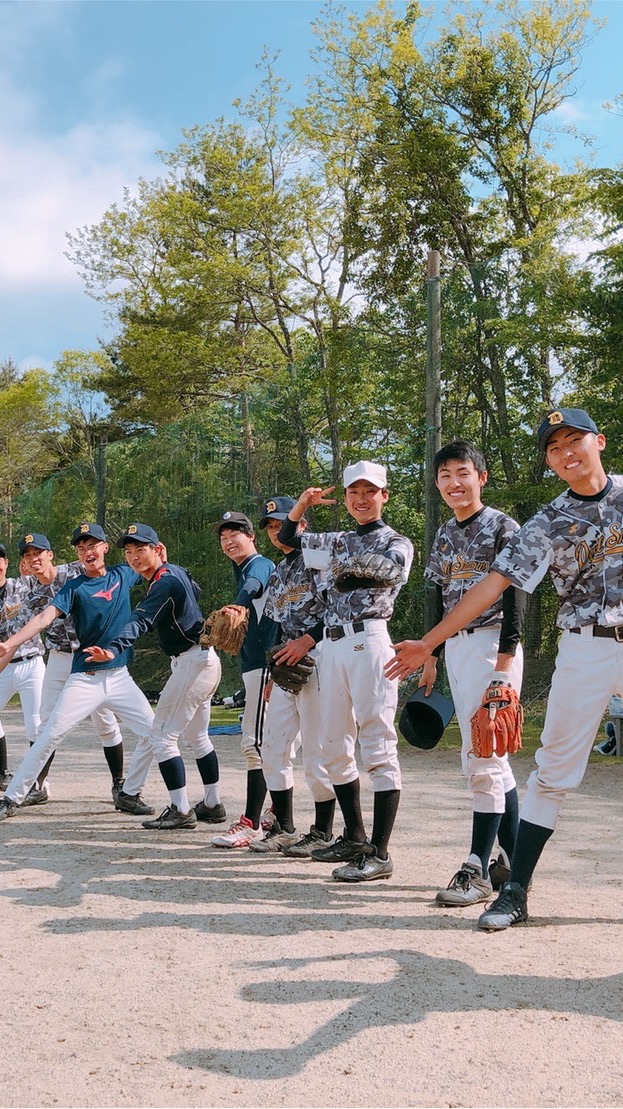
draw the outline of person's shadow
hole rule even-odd
[[[621,1020],[622,974],[596,978],[565,978],[510,974],[480,974],[458,960],[437,958],[412,950],[399,950],[339,956],[340,962],[367,960],[382,964],[393,960],[395,974],[380,979],[378,970],[371,971],[375,980],[310,979],[307,975],[312,966],[331,968],[337,962],[334,956],[279,960],[279,971],[307,974],[305,978],[254,983],[243,989],[243,998],[250,1003],[274,1005],[277,998],[283,1009],[284,1028],[288,1028],[287,1006],[343,1000],[351,1004],[301,1042],[282,1048],[265,1046],[254,1049],[197,1048],[170,1057],[182,1066],[235,1075],[240,1078],[273,1080],[299,1074],[310,1060],[356,1037],[358,1033],[375,1026],[410,1025],[424,1019],[429,1012],[465,1012],[527,1009],[582,1014]],[[253,963],[258,968],[274,969],[274,962]]]

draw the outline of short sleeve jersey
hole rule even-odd
[[[237,587],[236,603],[243,604],[249,609],[249,623],[240,655],[242,673],[266,667],[266,652],[276,641],[279,626],[265,614],[266,588],[271,575],[275,567],[272,561],[259,554],[252,554],[240,565],[233,564]]]
[[[413,558],[413,544],[381,520],[353,531],[329,533],[316,533],[304,532],[300,538],[305,565],[320,572],[326,592],[326,612],[324,618],[326,626],[335,626],[364,619],[391,619],[396,598],[402,585],[407,581]],[[355,555],[376,553],[390,557],[403,568],[402,581],[392,587],[383,589],[356,589],[342,594],[334,585],[335,576]]]
[[[26,624],[33,614],[30,605],[31,586],[32,578],[26,576],[18,578],[8,578],[4,586],[0,588],[0,640],[4,640],[18,631]],[[44,646],[41,638],[38,634],[18,647],[14,659],[21,659],[44,654]]]
[[[502,512],[487,506],[462,528],[453,516],[437,530],[424,577],[441,586],[444,615],[453,609],[465,593],[488,574],[496,557],[519,527],[517,522]],[[501,596],[496,603],[471,622],[470,628],[482,628],[500,625],[503,617],[503,602]]]
[[[39,583],[35,577],[30,576],[28,580],[32,583],[32,589],[30,603],[33,613],[39,612],[52,603],[66,582],[83,574],[83,566],[78,560],[68,564],[61,564],[56,567],[57,572],[53,581],[47,584]],[[46,646],[53,649],[67,652],[77,650],[79,645],[72,619],[57,618],[45,630]]]
[[[537,513],[514,535],[491,567],[527,593],[532,593],[549,569],[559,600],[557,624],[563,630],[593,624],[612,626],[623,624],[623,476],[611,476],[601,494],[590,497],[581,497],[567,490]]]
[[[299,552],[290,556],[286,556],[275,569],[269,579],[265,611],[266,615],[281,625],[283,639],[296,639],[313,628],[323,619],[324,609],[324,602],[314,573],[305,567],[304,560]]]
[[[109,568],[103,576],[91,578],[84,575],[68,580],[52,601],[64,617],[71,616],[81,648],[96,645],[108,649],[131,615],[130,589],[142,579],[126,563]],[[102,663],[88,662],[80,648],[73,655],[72,673],[112,669],[127,665],[132,660],[132,650],[128,647],[115,658]]]

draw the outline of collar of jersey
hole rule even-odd
[[[378,519],[367,524],[361,525],[357,525],[356,532],[358,535],[362,536],[386,526],[382,519]]]
[[[592,495],[583,495],[576,493],[569,489],[568,492],[571,497],[580,501],[589,502],[597,502],[604,498],[610,491],[612,487],[612,479],[608,476],[606,484],[603,489],[599,493]]]

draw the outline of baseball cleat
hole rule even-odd
[[[390,878],[393,872],[393,864],[390,856],[384,860],[380,859],[372,845],[367,844],[366,851],[361,852],[360,856],[344,866],[335,869],[332,873],[333,880],[348,882],[362,882]]]
[[[489,865],[489,878],[494,891],[498,891],[504,884],[510,880],[510,864],[507,853],[500,848],[498,856],[490,860]]]
[[[263,813],[261,818],[260,825],[261,828],[265,833],[269,831],[275,820],[275,815],[272,807],[268,807]]]
[[[482,877],[482,869],[481,864],[467,861],[455,874],[446,889],[438,891],[435,899],[437,904],[448,907],[460,907],[488,900],[492,896],[493,889],[491,881]]]
[[[0,773],[0,792],[4,792],[8,786],[13,776],[12,772],[7,769]]]
[[[321,832],[313,825],[309,832],[301,836],[294,842],[288,846],[282,846],[281,851],[284,856],[296,858],[311,858],[313,849],[323,846],[332,846],[335,841],[333,837]]]
[[[225,806],[221,803],[211,806],[206,805],[202,799],[194,807],[197,819],[202,822],[217,824],[225,822],[227,818]]]
[[[496,931],[505,929],[515,924],[524,922],[528,920],[527,903],[527,893],[518,883],[508,882],[503,887],[495,901],[480,916],[478,922],[478,928],[487,931]]]
[[[221,834],[214,836],[211,842],[213,846],[225,848],[236,848],[249,847],[251,843],[262,839],[265,834],[261,827],[254,829],[251,821],[243,815],[242,815],[239,821],[233,823],[227,831]]]
[[[332,843],[312,849],[311,853],[311,857],[314,861],[329,862],[346,862],[358,858],[361,854],[365,845],[361,842],[349,840],[344,833],[340,836]]]
[[[0,821],[16,815],[20,806],[5,796],[0,802]]]
[[[155,809],[151,806],[147,805],[142,799],[140,793],[133,795],[126,793],[120,788],[114,801],[115,809],[121,811],[134,815],[138,815],[145,816],[155,814]]]
[[[123,790],[124,778],[114,779],[111,788],[111,790],[113,801],[116,801],[119,792]]]
[[[50,800],[50,794],[47,785],[44,785],[43,788],[39,789],[35,782],[24,799],[23,806],[31,806],[45,804]]]
[[[282,830],[278,822],[275,820],[270,830],[266,833],[262,839],[251,842],[249,846],[249,850],[260,853],[279,852],[285,847],[289,846],[299,840],[300,836],[296,830],[290,833]]]
[[[159,816],[152,820],[147,820],[142,822],[142,826],[147,829],[153,830],[193,829],[197,827],[197,819],[194,808],[187,813],[181,813],[173,803],[169,807],[165,808]]]

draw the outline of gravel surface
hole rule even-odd
[[[88,726],[73,733],[60,748],[51,776],[53,799],[48,805],[29,809],[0,826],[0,885],[3,925],[0,964],[4,1001],[1,1096],[3,1106],[593,1106],[623,1105],[623,896],[621,870],[623,761],[591,763],[580,792],[570,798],[535,876],[528,924],[491,936],[474,928],[482,905],[465,910],[437,909],[432,900],[467,855],[471,808],[459,774],[459,752],[401,751],[405,785],[392,846],[394,878],[355,887],[332,882],[328,865],[210,847],[211,830],[147,833],[138,819],[113,811],[106,767],[94,733]],[[222,771],[222,797],[233,819],[241,810],[245,779],[237,737],[216,736]],[[2,713],[14,769],[25,746],[20,713]],[[311,823],[312,808],[300,774],[297,780],[301,831]],[[154,767],[145,795],[163,808],[167,795]],[[514,766],[522,790],[532,761],[517,759]],[[198,774],[188,760],[192,800],[199,800]],[[364,809],[370,813],[371,795],[365,782]]]

